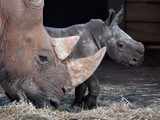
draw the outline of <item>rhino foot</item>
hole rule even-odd
[[[72,107],[78,107],[82,108],[84,99],[85,99],[85,94],[87,89],[87,85],[85,82],[81,84],[75,88],[75,98],[73,104],[72,102]]]
[[[86,109],[86,110],[90,109],[88,110],[93,109],[97,107],[97,96],[89,95],[88,95],[84,97],[80,100],[75,101],[77,100],[75,100],[72,105],[72,108],[77,111],[78,108],[78,110],[81,109]]]
[[[97,107],[97,96],[89,95],[88,95],[84,98],[83,103],[83,108],[86,109],[93,109]]]
[[[83,100],[84,102],[85,96],[84,98],[77,100],[75,99],[71,106],[73,109],[79,107],[77,108],[82,108],[83,106],[83,102],[84,104]]]

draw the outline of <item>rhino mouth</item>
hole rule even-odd
[[[144,56],[141,55],[140,57],[135,57],[127,58],[123,60],[118,62],[118,63],[122,63],[120,64],[124,65],[128,67],[132,67],[142,65],[142,64],[144,60]]]
[[[138,66],[142,64],[144,60],[144,56],[139,56],[141,57],[134,57],[129,60],[128,66],[132,66],[130,67],[134,66]]]

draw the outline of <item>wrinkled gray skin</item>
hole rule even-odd
[[[110,58],[111,58],[117,62],[120,63],[130,66],[137,65],[143,61],[144,51],[144,47],[142,43],[138,42],[133,39],[118,26],[118,22],[122,15],[123,11],[122,8],[119,13],[118,13],[113,17],[114,12],[111,9],[110,14],[110,15],[107,21],[103,21],[99,19],[94,19],[85,24],[74,25],[70,27],[64,28],[54,28],[48,27],[46,28],[48,32],[51,36],[58,37],[62,37],[76,35],[74,34],[80,35],[80,40],[72,53],[71,57],[72,59],[76,59],[81,57],[85,57],[93,54],[100,48],[104,46],[108,47],[107,48],[107,52]],[[81,106],[83,102],[84,107],[86,107],[90,109],[96,106],[96,103],[97,97],[99,93],[100,88],[99,87],[99,82],[95,75],[91,76],[86,82],[78,86],[75,91],[75,100],[73,104],[74,105],[75,105]],[[86,97],[85,94],[88,87],[88,94]]]

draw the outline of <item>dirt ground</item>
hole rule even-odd
[[[136,105],[144,107],[148,106],[152,104],[160,104],[160,50],[146,50],[145,59],[144,63],[141,66],[129,68],[122,65],[117,64],[111,61],[106,59],[103,63],[98,71],[98,78],[100,79],[102,86],[100,100],[104,101],[108,100],[113,102],[116,101],[120,101],[123,97],[125,98],[132,103],[136,104]]]
[[[65,96],[59,111],[53,111],[46,109],[41,111],[45,112],[48,111],[45,115],[52,116],[51,118],[47,117],[47,119],[40,119],[41,120],[52,120],[56,119],[77,120],[81,119],[84,120],[88,120],[92,119],[97,120],[160,120],[160,76],[160,50],[147,50],[145,56],[145,60],[142,66],[135,67],[129,68],[125,66],[118,64],[110,60],[107,56],[100,67],[97,71],[97,75],[100,81],[101,85],[101,90],[100,95],[98,101],[98,108],[94,110],[90,111],[83,111],[79,113],[70,112],[70,105],[73,101],[74,95],[71,93]],[[35,110],[33,106],[30,108],[26,104],[26,108],[22,105],[20,105],[20,109],[26,109],[24,110],[19,110],[19,105],[17,110],[14,105],[12,106],[14,110],[14,116],[17,112],[23,111],[23,113],[27,109],[30,109],[36,111],[35,114],[40,114],[39,110]],[[3,94],[2,89],[1,92],[0,105],[2,106],[8,102],[6,98]],[[0,118],[3,118],[4,111],[6,113],[8,113],[4,110],[10,111],[10,107],[0,107]],[[28,118],[22,120],[33,120]],[[56,118],[52,119],[55,114]],[[20,118],[15,119],[20,120]],[[16,117],[11,116],[14,118]]]

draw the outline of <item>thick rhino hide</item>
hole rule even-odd
[[[0,66],[3,66],[0,73],[1,76],[0,83],[8,97],[12,100],[16,100],[25,99],[29,100],[38,107],[51,106],[57,107],[61,98],[65,93],[65,89],[69,87],[73,88],[83,82],[90,77],[99,65],[106,51],[106,48],[103,48],[95,54],[87,57],[75,60],[72,60],[68,57],[71,53],[79,38],[79,36],[75,36],[62,38],[54,38],[49,36],[45,29],[43,25],[43,8],[44,0],[0,0],[0,58]]]

